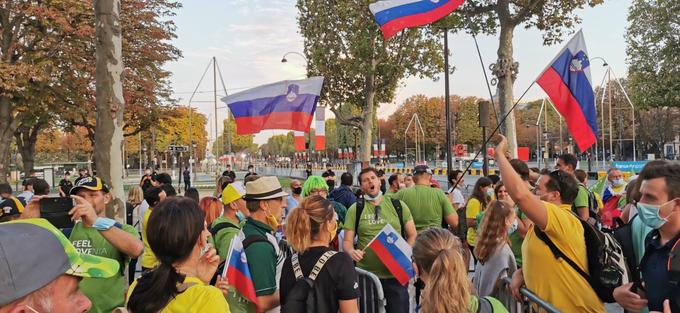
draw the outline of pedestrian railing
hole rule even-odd
[[[511,277],[507,277],[502,280],[503,288],[500,288],[499,293],[497,296],[498,300],[501,301],[510,313],[531,312],[561,313],[562,312],[549,303],[539,297],[530,290],[524,287],[520,288],[520,292],[526,299],[526,301],[519,302],[515,300],[509,288]]]

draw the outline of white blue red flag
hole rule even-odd
[[[320,95],[324,79],[323,77],[312,77],[304,80],[283,81],[257,87],[230,95],[222,99],[229,107],[234,116],[237,127],[237,134],[254,134],[266,129],[281,129],[308,132],[313,118]]]
[[[464,2],[464,0],[384,0],[370,4],[369,8],[372,13],[382,32],[385,40],[390,38],[403,29],[432,23],[448,15]]]
[[[253,303],[257,306],[257,298],[252,277],[249,269],[248,262],[245,251],[242,244],[245,237],[244,232],[240,232],[237,236],[232,239],[231,247],[227,259],[227,263],[222,276],[227,278],[229,285],[234,287],[243,297]]]
[[[580,29],[576,34],[559,53],[536,81],[546,93],[565,120],[568,128],[580,151],[583,152],[596,142],[598,132],[595,102],[590,71],[590,64],[583,34]]]
[[[403,286],[415,275],[411,259],[412,255],[412,248],[399,234],[390,224],[387,224],[378,234],[366,247],[374,252],[385,266]]]

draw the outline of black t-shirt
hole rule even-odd
[[[140,183],[141,185],[142,190],[145,192],[148,188],[152,186],[152,181],[151,183],[152,177],[153,176],[149,174],[145,174],[141,179]]]
[[[185,181],[191,180],[190,179],[190,172],[189,170],[185,170],[183,173],[183,177]]]
[[[225,170],[222,174],[222,176],[227,176],[232,178],[232,180],[234,180],[236,179],[236,175],[234,171],[232,170]]]
[[[64,193],[65,195],[69,195],[69,193],[73,186],[73,183],[69,180],[63,179],[61,179],[58,186],[62,188],[61,189]]]
[[[315,288],[320,291],[323,296],[318,300],[326,305],[330,312],[339,312],[339,301],[357,299],[359,295],[358,284],[358,280],[352,259],[345,253],[339,252],[329,259],[320,272],[315,281]],[[285,305],[287,295],[293,287],[296,281],[291,260],[291,256],[288,256],[283,265],[280,281],[280,292],[281,306]],[[299,263],[304,276],[308,277],[319,258],[327,251],[332,250],[327,247],[313,247],[308,249],[305,253],[299,256]]]

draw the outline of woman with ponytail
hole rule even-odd
[[[514,210],[514,205],[508,201],[497,200],[490,203],[482,220],[476,247],[475,246],[474,254],[478,261],[475,269],[474,284],[477,291],[480,296],[497,296],[503,285],[501,280],[506,277],[512,277],[512,275],[517,269],[515,258],[509,243],[509,235],[515,232],[518,226],[518,222]]]
[[[290,211],[285,229],[285,234],[289,244],[294,249],[295,254],[287,257],[283,265],[280,281],[280,296],[282,308],[282,312],[295,312],[293,300],[296,296],[296,278],[292,259],[296,257],[303,276],[308,277],[319,260],[323,257],[327,259],[314,281],[314,286],[317,304],[314,312],[323,313],[327,312],[358,313],[358,280],[352,259],[347,254],[334,252],[330,249],[329,244],[335,238],[338,227],[333,204],[320,195],[309,195],[303,199],[296,209]]]
[[[209,246],[207,240],[210,234],[206,227],[203,213],[194,200],[186,198],[172,197],[161,202],[152,212],[149,218],[147,229],[148,242],[159,261],[158,266],[146,273],[131,285],[128,295],[127,309],[132,313],[179,312],[231,312],[221,289],[208,285],[220,261],[215,249]]]
[[[468,276],[468,270],[461,253],[463,249],[460,240],[447,230],[440,228],[432,228],[418,234],[413,250],[413,256],[418,272],[419,277],[426,285],[420,300],[420,313],[464,313],[487,312],[508,312],[499,301],[493,298],[487,297],[480,299],[473,294],[473,288]]]

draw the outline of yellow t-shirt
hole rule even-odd
[[[556,259],[546,244],[536,236],[532,225],[527,233],[522,245],[523,267],[524,278],[527,287],[544,300],[550,303],[563,312],[605,312],[604,306],[588,282],[565,261]],[[571,205],[564,205],[559,207],[550,203],[543,202],[547,212],[548,222],[544,231],[560,250],[580,267],[587,271],[587,258],[583,227],[577,217],[571,213]]]
[[[160,312],[163,313],[194,313],[212,312],[229,313],[230,310],[226,300],[220,289],[210,285],[206,285],[203,281],[195,277],[185,277],[184,284],[193,284],[183,292],[176,295]],[[128,300],[134,289],[138,281],[135,281],[130,287],[128,294]]]
[[[481,203],[478,199],[474,198],[470,198],[467,203],[465,208],[466,212],[466,219],[476,219],[478,214],[481,212]],[[468,227],[467,232],[467,241],[469,245],[474,246],[476,237],[476,227]]]
[[[142,267],[147,268],[154,268],[158,263],[157,259],[150,247],[147,238],[147,228],[149,217],[153,209],[150,208],[146,210],[143,216],[142,223],[142,236],[144,247],[144,252],[142,256],[141,263]]]

